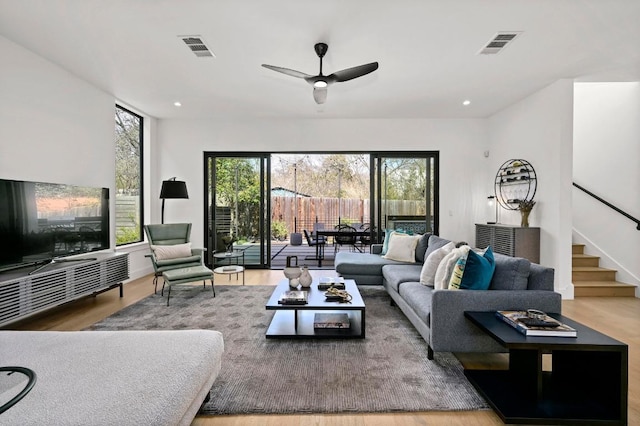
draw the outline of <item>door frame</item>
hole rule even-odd
[[[215,166],[209,169],[209,159],[213,165],[218,158],[251,158],[260,160],[260,193],[259,208],[263,218],[259,222],[259,238],[261,242],[260,246],[259,263],[245,264],[247,269],[270,269],[271,265],[271,234],[270,223],[271,201],[270,193],[271,189],[271,153],[265,152],[210,152],[204,151],[203,156],[203,221],[204,225],[203,234],[204,245],[208,254],[205,263],[211,267],[210,259],[213,253],[215,244],[211,244],[215,234],[215,205],[216,195],[215,176],[216,170]],[[214,206],[211,216],[212,227],[210,236],[209,223],[209,204]],[[211,179],[211,198],[209,192],[209,179]]]

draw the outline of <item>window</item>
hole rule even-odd
[[[116,183],[115,207],[116,239],[116,245],[123,245],[142,241],[142,220],[143,216],[142,207],[143,186],[142,177],[143,117],[116,105],[115,115]]]

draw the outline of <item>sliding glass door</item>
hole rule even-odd
[[[205,153],[205,174],[207,181],[205,199],[207,226],[205,239],[207,251],[207,264],[213,265],[214,253],[232,249],[243,250],[245,266],[259,268],[269,268],[270,262],[269,213],[270,209],[269,154],[250,153],[245,156],[237,153],[226,155],[222,153]]]
[[[214,265],[214,253],[232,249],[243,250],[245,254],[245,265],[251,268],[268,268],[279,263],[270,257],[280,253],[271,254],[272,244],[290,244],[288,235],[306,230],[312,232],[315,225],[321,223],[329,230],[341,223],[348,224],[359,229],[372,229],[372,238],[367,238],[367,242],[382,242],[385,229],[399,229],[416,233],[438,233],[438,152],[413,152],[273,154],[269,153],[204,153],[205,186],[205,243],[208,265]],[[275,169],[271,170],[272,161]]]

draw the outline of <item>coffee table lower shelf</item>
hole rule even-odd
[[[364,311],[354,310],[338,310],[334,311],[322,310],[319,311],[287,309],[275,311],[272,321],[266,333],[266,338],[365,338],[365,330],[362,318]],[[316,312],[330,313],[328,312],[343,313],[348,313],[350,321],[350,328],[346,329],[314,329],[314,322],[315,314]]]

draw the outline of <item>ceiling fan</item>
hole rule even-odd
[[[314,47],[316,53],[320,60],[320,69],[319,74],[315,76],[291,69],[264,64],[262,64],[263,67],[295,77],[303,79],[314,87],[313,92],[314,100],[319,104],[323,104],[326,100],[328,86],[334,83],[348,81],[368,74],[378,69],[378,62],[374,62],[338,71],[326,76],[322,73],[323,58],[328,50],[328,45],[324,43],[317,43]]]

